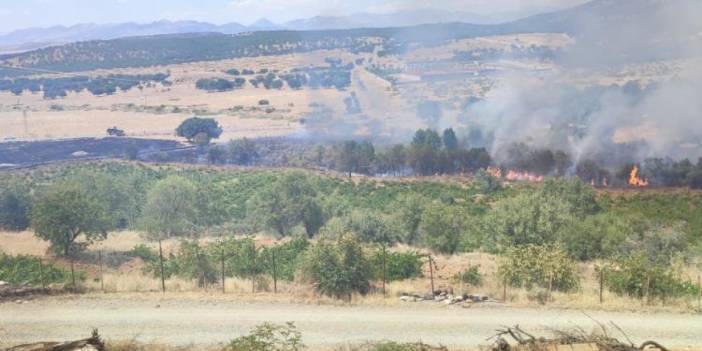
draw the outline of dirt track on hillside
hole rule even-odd
[[[257,324],[268,321],[278,323],[294,321],[303,334],[305,343],[311,346],[324,346],[380,340],[419,341],[456,347],[474,347],[487,344],[486,340],[499,326],[519,324],[524,328],[546,335],[551,328],[567,329],[578,326],[589,330],[595,327],[593,321],[580,310],[521,309],[500,307],[476,307],[467,309],[433,304],[415,303],[392,306],[338,306],[253,302],[211,301],[190,298],[148,299],[137,299],[114,296],[100,297],[59,297],[21,303],[0,304],[0,340],[13,344],[41,340],[65,340],[83,337],[93,328],[98,328],[103,336],[111,340],[132,340],[180,345],[221,343],[243,334]],[[671,347],[698,347],[702,345],[702,319],[701,315],[588,312],[589,316],[603,322],[612,321],[623,328],[636,343],[653,338]]]

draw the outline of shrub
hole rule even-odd
[[[308,251],[304,261],[303,270],[305,277],[314,284],[318,292],[335,298],[345,297],[350,298],[353,293],[367,294],[370,289],[371,268],[368,261],[357,239],[349,235],[342,235],[335,242],[331,242],[327,239],[322,239]]]
[[[143,244],[136,245],[132,250],[128,251],[128,256],[140,258],[145,262],[154,262],[158,260],[158,254],[153,250],[152,250]]]
[[[416,278],[422,276],[422,255],[416,252],[408,252],[404,253],[400,252],[386,252],[386,281],[390,282]],[[371,259],[375,279],[382,279],[383,258],[383,254],[382,250],[377,250],[374,254]]]
[[[275,272],[278,279],[289,281],[293,281],[295,273],[300,263],[299,261],[309,247],[309,241],[303,237],[298,237],[283,244],[273,247],[265,247],[261,252],[261,262],[265,271],[268,275],[273,275],[274,263],[275,265]]]
[[[30,256],[11,256],[0,252],[0,281],[4,281],[16,285],[20,285],[27,284],[36,286],[42,284],[41,273],[43,268],[44,283],[48,284],[55,283],[65,283],[69,281],[70,277],[70,273],[51,264],[44,263],[42,269],[40,266],[39,258]],[[77,278],[81,280],[84,278],[80,273]]]
[[[668,298],[688,296],[697,296],[700,292],[696,284],[684,278],[680,271],[676,266],[666,262],[658,262],[652,263],[644,252],[623,256],[604,267],[604,273],[605,283],[608,289],[618,295],[627,296],[641,299],[646,298],[650,300],[657,299],[664,300]]]
[[[237,338],[231,341],[225,350],[230,351],[299,351],[304,349],[301,338],[301,334],[292,322],[289,322],[284,325],[277,325],[266,323],[257,326],[251,331],[249,335]]]
[[[478,287],[482,286],[483,282],[483,276],[480,270],[480,266],[470,266],[469,268],[462,272],[456,274],[454,278],[458,281],[462,283],[467,284],[471,286]]]
[[[29,226],[30,222],[29,216],[30,210],[30,198],[28,189],[18,184],[0,184],[0,228],[10,230],[24,230]]]
[[[524,287],[530,290],[534,288],[546,288],[546,289],[566,292],[575,290],[580,286],[575,263],[560,246],[552,245],[529,245],[507,249],[499,265],[498,276],[513,286]]]

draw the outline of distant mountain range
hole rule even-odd
[[[438,45],[445,41],[484,36],[526,33],[567,33],[576,39],[575,44],[560,58],[561,62],[577,65],[598,65],[702,56],[702,22],[698,19],[702,11],[702,0],[595,0],[575,7],[500,24],[473,24],[455,21],[456,17],[469,18],[467,13],[439,14],[431,19],[444,18],[449,22],[406,26],[422,19],[418,14],[349,16],[341,18],[320,17],[278,25],[262,19],[250,26],[231,24],[219,26],[198,22],[158,22],[148,25],[131,24],[74,26],[70,31],[25,30],[20,34],[9,34],[5,38],[29,38],[38,42],[70,41],[72,43],[13,54],[0,55],[0,64],[28,68],[64,71],[81,71],[93,69],[159,65],[240,57],[278,55],[332,48],[342,48],[356,51],[373,50],[367,46],[367,37],[380,38],[388,46],[383,48],[389,52],[400,52],[409,44]],[[10,76],[19,74],[17,70],[5,68],[0,73]],[[118,37],[110,40],[88,40],[94,36]],[[397,27],[380,27],[381,24],[400,23]],[[170,35],[151,35],[170,30]],[[378,26],[370,27],[369,21],[377,21]],[[230,35],[242,32],[253,32],[245,35]],[[305,29],[300,32],[289,28]]]
[[[0,52],[20,52],[48,46],[88,40],[106,40],[126,37],[192,33],[211,33],[234,34],[255,31],[288,30],[327,30],[361,28],[403,27],[425,24],[449,23],[494,24],[519,18],[523,13],[505,13],[487,16],[467,12],[426,9],[428,10],[407,11],[385,14],[360,13],[344,17],[322,16],[295,20],[280,25],[265,19],[261,19],[248,26],[237,23],[231,23],[220,25],[196,21],[160,21],[149,23],[81,24],[70,26],[56,26],[45,28],[27,28],[0,35]]]

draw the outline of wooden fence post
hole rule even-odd
[[[698,280],[697,284],[698,290],[698,312],[701,313],[702,313],[702,274],[698,274]]]
[[[508,277],[505,275],[503,283],[503,295],[502,299],[505,304],[507,301],[507,293]]]
[[[46,284],[45,280],[44,275],[43,261],[41,257],[38,259],[39,263],[40,273],[40,278],[43,291],[44,290],[46,290]]]
[[[599,303],[602,304],[603,304],[603,299],[604,279],[605,271],[604,267],[600,269],[599,290]]]
[[[159,260],[160,264],[161,282],[162,292],[164,293],[166,292],[165,281],[165,272],[163,258],[162,243],[162,239],[159,238],[158,242],[159,246]]]
[[[225,282],[226,284],[225,277],[225,259],[224,244],[222,244],[221,253],[221,275],[222,293],[224,294],[226,293]]]
[[[384,243],[383,242],[382,249],[382,286],[383,296],[385,299],[386,295],[386,272],[387,268],[386,259],[386,247]]]
[[[430,267],[430,273],[431,291],[431,295],[434,296],[435,294],[434,278],[433,273],[433,261],[431,255],[429,255],[428,258],[429,263]]]
[[[255,283],[256,285],[256,251],[255,240],[254,242],[252,238],[252,255],[251,262],[252,278],[251,276],[252,282],[252,294],[255,294],[256,290]]]
[[[99,270],[101,287],[101,291],[104,293],[105,292],[104,285],[103,265],[102,258],[101,250],[98,251]]]
[[[74,264],[74,258],[72,257],[70,257],[70,265],[72,281],[72,285],[73,293],[76,293],[77,289],[76,281],[75,277]]]
[[[272,262],[273,278],[274,290],[274,294],[277,294],[277,271],[276,256],[276,252],[274,251],[272,251]]]

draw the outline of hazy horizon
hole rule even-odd
[[[204,0],[196,4],[183,0],[156,0],[147,2],[130,0],[108,0],[98,4],[87,0],[32,0],[25,2],[0,4],[0,33],[7,33],[17,30],[38,27],[69,26],[88,23],[93,24],[104,24],[128,22],[147,23],[165,20],[172,21],[188,20],[222,24],[234,22],[249,25],[262,18],[278,23],[318,16],[344,16],[361,13],[383,14],[424,9],[445,10],[470,13],[486,16],[512,14],[516,17],[573,6],[586,2],[586,0],[536,0],[526,3],[520,0],[439,0],[428,6],[423,2],[411,0],[380,1],[363,0],[352,3],[340,1],[302,0],[289,1],[275,0]]]

